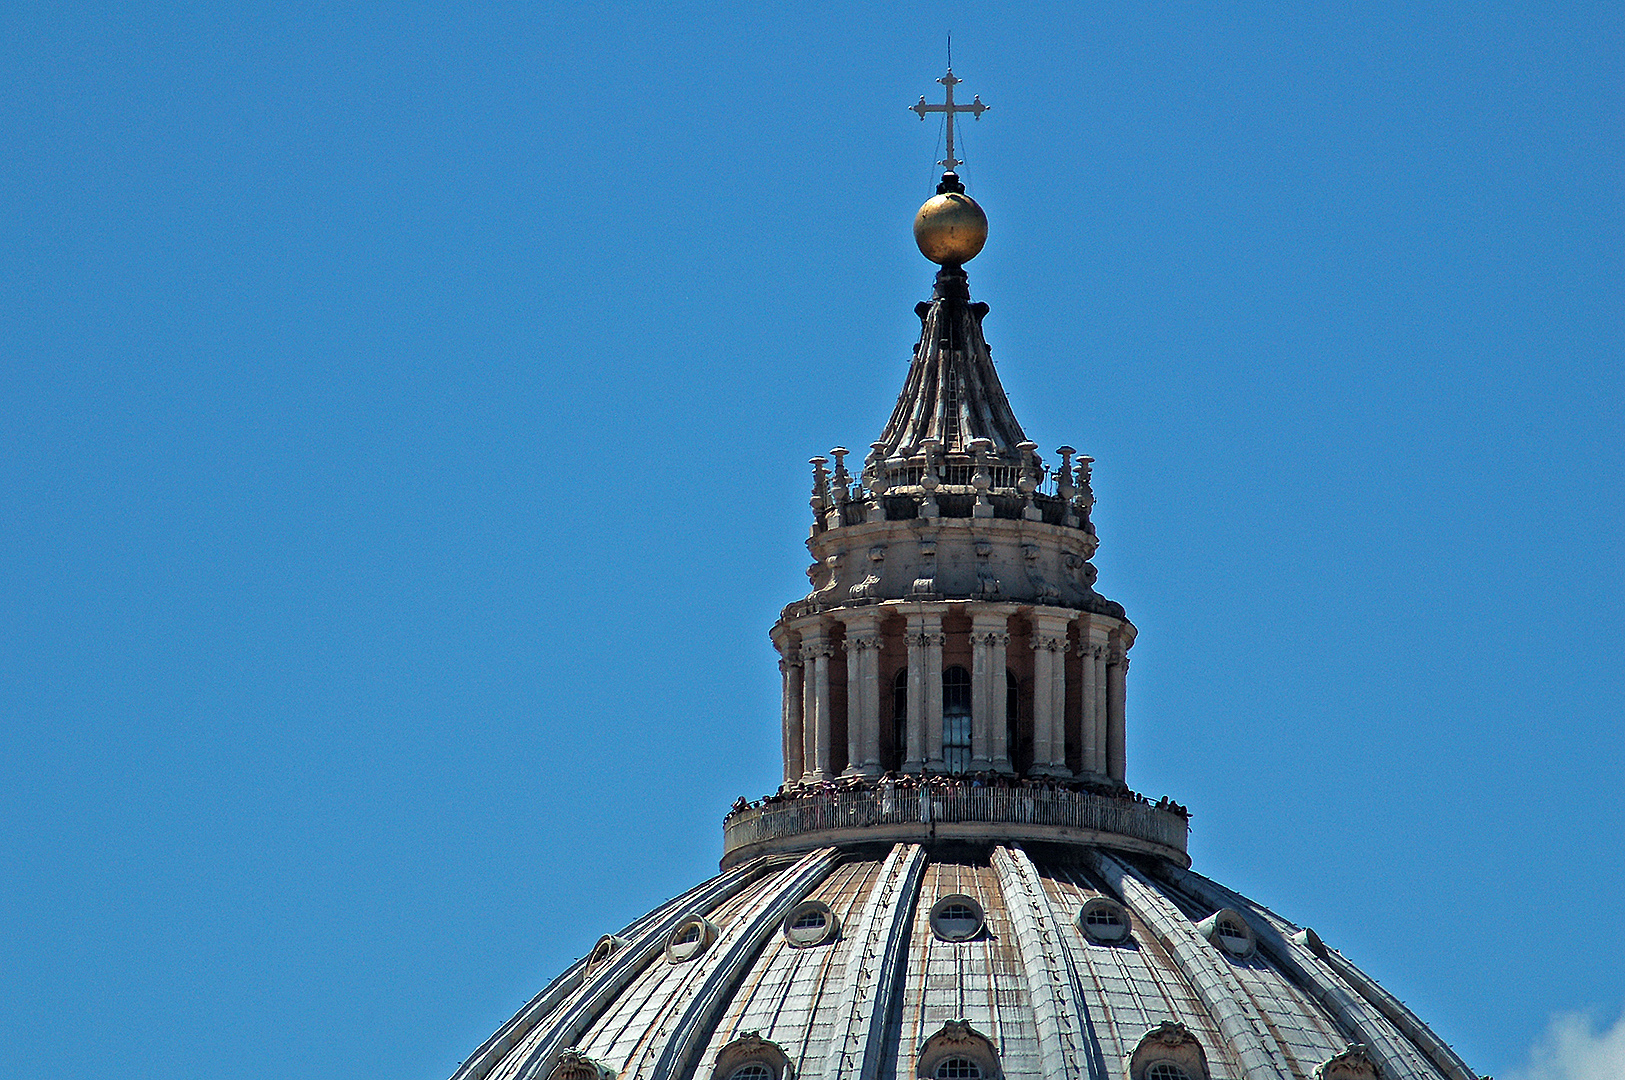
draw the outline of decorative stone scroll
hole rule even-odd
[[[607,1065],[590,1057],[578,1048],[571,1048],[563,1051],[555,1068],[549,1073],[548,1080],[615,1080],[617,1073]]]
[[[1352,1044],[1344,1051],[1316,1067],[1313,1074],[1314,1080],[1384,1080],[1381,1073],[1364,1044]]]

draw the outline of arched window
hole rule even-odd
[[[943,671],[943,749],[944,767],[950,773],[963,773],[969,771],[972,747],[971,730],[971,680],[969,672],[963,667],[955,665]]]
[[[908,694],[909,670],[905,667],[897,671],[892,682],[892,711],[893,769],[899,769],[907,754]]]
[[[937,1080],[982,1080],[982,1071],[976,1063],[967,1058],[955,1056],[944,1059],[936,1068],[934,1075]]]
[[[728,1080],[772,1080],[772,1071],[765,1065],[758,1062],[750,1062],[740,1067],[729,1074]]]
[[[1170,1062],[1155,1062],[1148,1067],[1144,1075],[1145,1080],[1190,1080],[1188,1074],[1179,1066]]]

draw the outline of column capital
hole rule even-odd
[[[801,657],[803,661],[816,658],[833,656],[835,652],[835,644],[826,640],[819,640],[811,642],[804,642],[800,650]]]
[[[1067,641],[1064,635],[1046,634],[1035,632],[1030,639],[1030,646],[1034,651],[1042,650],[1054,652],[1066,650]]]
[[[845,650],[850,653],[855,651],[872,650],[880,648],[882,641],[881,637],[876,631],[859,634],[849,633],[845,640],[844,645]]]

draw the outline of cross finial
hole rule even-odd
[[[918,104],[910,107],[924,121],[928,113],[945,113],[946,131],[946,158],[938,163],[951,173],[963,162],[954,157],[954,117],[956,113],[971,113],[978,121],[981,114],[991,107],[980,101],[979,95],[975,95],[971,104],[955,104],[954,99],[954,87],[963,81],[955,77],[950,66],[945,75],[936,81],[945,86],[946,95],[944,104],[928,104],[922,95]]]

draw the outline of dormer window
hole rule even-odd
[[[665,946],[665,951],[668,962],[675,965],[689,961],[703,953],[717,938],[720,932],[717,926],[699,915],[691,914],[669,934]]]
[[[1226,954],[1237,959],[1244,959],[1252,955],[1256,945],[1256,939],[1248,922],[1239,912],[1225,907],[1197,924],[1198,930],[1213,944]]]
[[[937,1067],[934,1074],[935,1080],[981,1080],[983,1075],[979,1066],[968,1058],[955,1056],[944,1059]]]

